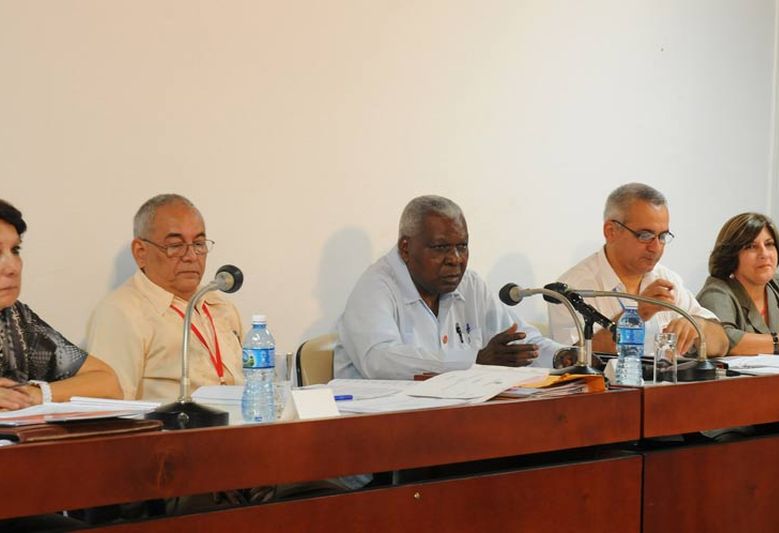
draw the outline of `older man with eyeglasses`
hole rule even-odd
[[[207,238],[203,218],[195,206],[185,197],[174,194],[164,194],[153,197],[141,206],[134,218],[134,237],[130,248],[139,270],[120,287],[107,296],[94,311],[88,325],[87,344],[90,350],[98,350],[105,362],[112,366],[117,374],[126,399],[171,400],[178,396],[181,366],[180,357],[184,309],[199,286],[206,266],[206,257],[215,243]],[[196,303],[192,324],[192,338],[189,351],[190,377],[193,389],[205,385],[242,383],[241,351],[242,326],[238,309],[217,292],[212,292]]]
[[[559,280],[573,289],[584,289],[625,292],[655,298],[677,305],[695,317],[702,327],[709,355],[723,355],[728,346],[726,337],[714,314],[700,305],[690,291],[686,289],[680,276],[659,263],[665,248],[675,237],[669,229],[669,211],[665,197],[655,189],[642,183],[630,183],[619,187],[610,194],[605,204],[603,230],[606,243],[602,248],[560,276]],[[645,349],[649,353],[654,351],[653,343],[656,333],[663,331],[676,333],[679,354],[685,354],[693,345],[698,336],[691,324],[673,312],[657,305],[640,303],[638,307],[639,314],[646,324]],[[562,306],[549,305],[550,334],[559,342],[572,343],[577,336],[570,316]],[[589,302],[601,312],[616,322],[624,309],[623,305],[636,305],[616,298],[597,298]],[[616,352],[615,342],[608,331],[599,328],[593,336],[593,350],[600,352]]]

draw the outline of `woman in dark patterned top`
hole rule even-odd
[[[42,320],[28,307],[17,300],[21,286],[22,261],[20,256],[21,236],[26,231],[26,225],[20,212],[7,202],[0,200],[0,409],[17,409],[48,401],[67,401],[74,395],[116,398],[121,398],[121,391],[116,376],[110,367],[95,357],[91,356],[70,342]]]

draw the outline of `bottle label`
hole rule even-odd
[[[248,348],[244,348],[242,354],[243,368],[253,368],[257,369],[274,367],[275,353],[275,348],[252,349]]]
[[[644,344],[644,328],[621,328],[618,330],[619,344],[642,345]]]

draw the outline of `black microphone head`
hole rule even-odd
[[[239,290],[243,283],[243,275],[241,270],[237,267],[233,265],[228,264],[218,268],[215,278],[218,284],[218,289],[227,293],[233,293]]]
[[[508,283],[501,288],[499,292],[499,298],[504,304],[512,306],[518,304],[521,300],[521,298],[518,298],[519,286],[513,283]]]
[[[553,291],[565,296],[567,295],[569,288],[566,283],[558,282],[553,282],[555,283],[550,283],[544,286],[545,289]],[[545,301],[554,304],[560,304],[561,302],[548,295],[544,295],[543,298]]]

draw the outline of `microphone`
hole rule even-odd
[[[549,283],[543,287],[545,288],[554,291],[565,296],[570,298],[568,295],[569,291],[569,287],[567,284],[560,282],[555,282],[553,283]],[[556,304],[560,301],[544,296],[544,300],[550,303]]]
[[[238,291],[242,286],[244,277],[242,271],[236,266],[228,264],[219,268],[213,280],[196,291],[188,302],[184,316],[181,357],[181,370],[180,393],[178,400],[172,403],[165,405],[146,415],[146,418],[158,419],[163,421],[163,427],[167,429],[184,429],[188,428],[227,425],[229,418],[229,413],[197,404],[192,400],[189,390],[190,386],[188,356],[191,321],[196,302],[201,299],[203,295],[214,290],[230,293]]]
[[[522,289],[517,285],[513,283],[508,283],[501,288],[499,292],[499,299],[505,304],[511,306],[519,304],[525,297],[536,293],[528,293],[528,291]],[[548,296],[544,296],[545,300]],[[559,303],[557,300],[555,303]]]
[[[587,290],[578,290],[578,294],[583,298],[606,297],[610,297],[630,299],[639,302],[644,302],[654,304],[674,311],[679,314],[691,323],[697,334],[699,343],[698,348],[698,355],[694,367],[690,369],[689,376],[685,376],[687,379],[678,378],[684,381],[696,381],[712,379],[716,378],[716,367],[712,362],[707,359],[707,354],[706,343],[701,328],[691,315],[686,311],[675,305],[659,299],[638,295],[621,292],[611,291]]]
[[[587,320],[597,323],[607,330],[614,334],[616,329],[616,325],[612,320],[601,313],[595,308],[584,301],[583,296],[574,290],[571,290],[567,284],[560,282],[546,284],[544,288],[561,294],[568,298],[575,309]],[[551,298],[544,296],[545,301],[555,304],[559,304],[560,302]]]
[[[226,293],[233,293],[239,290],[242,286],[244,278],[241,270],[233,265],[227,264],[218,269],[215,277],[216,289]]]
[[[566,295],[556,291],[551,290],[547,287],[538,289],[524,289],[513,283],[508,283],[501,288],[499,292],[499,299],[505,304],[511,306],[516,305],[522,301],[525,297],[537,294],[541,294],[549,301],[553,300],[558,303],[562,303],[570,313],[579,335],[579,340],[577,344],[577,363],[573,366],[562,369],[558,369],[556,373],[574,373],[587,374],[600,373],[589,365],[591,357],[591,346],[585,344],[585,335],[581,324],[574,308]]]

